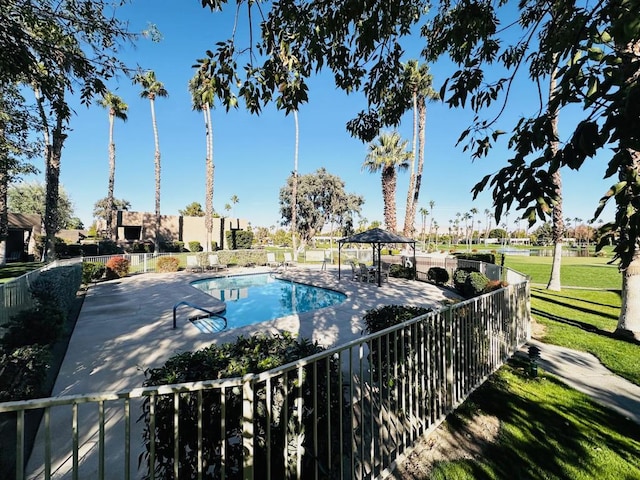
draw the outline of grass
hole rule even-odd
[[[468,401],[448,421],[449,428],[456,428],[468,422],[470,417],[479,411],[500,417],[501,425],[498,441],[486,446],[480,457],[475,460],[461,460],[436,464],[429,479],[491,479],[530,478],[586,480],[591,479],[625,479],[640,478],[640,429],[637,424],[594,402],[587,396],[566,386],[551,376],[543,375],[533,379],[526,376],[515,359],[504,367],[472,395]]]
[[[610,289],[621,290],[621,275],[616,265],[606,264],[612,259],[605,257],[563,257],[561,265],[561,286],[577,286],[585,288]],[[541,284],[546,286],[549,280],[552,263],[552,257],[522,256],[507,256],[505,258],[505,266],[515,270],[529,275],[533,284]]]
[[[515,478],[572,479],[625,479],[640,478],[640,429],[637,424],[594,402],[587,396],[568,387],[554,377],[543,373],[536,379],[527,378],[515,359],[504,366],[473,394],[447,422],[448,428],[457,429],[479,411],[498,417],[501,423],[500,435],[496,442],[487,446],[479,459],[438,463],[428,478],[435,479],[492,479]],[[592,353],[610,370],[640,385],[640,344],[621,340],[612,335],[616,328],[621,302],[620,292],[621,278],[616,266],[606,265],[607,258],[583,257],[563,257],[561,274],[562,292],[553,292],[534,285],[531,290],[531,308],[534,319],[545,327],[541,341]],[[506,256],[504,265],[531,276],[532,283],[546,285],[551,269],[551,257]]]
[[[0,283],[4,283],[38,268],[42,267],[45,264],[37,262],[12,262],[14,263],[9,263],[4,266],[0,268]]]

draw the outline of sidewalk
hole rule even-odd
[[[532,339],[522,348],[521,353],[528,354],[528,346],[537,346],[540,350],[540,359],[538,363],[543,370],[558,377],[569,386],[590,396],[597,402],[614,410],[626,417],[640,424],[640,387],[625,379],[613,373],[603,366],[596,357],[590,354],[540,342]]]

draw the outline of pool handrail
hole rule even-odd
[[[214,316],[220,318],[224,320],[225,328],[227,327],[227,318],[217,313],[209,310],[186,301],[182,301],[177,303],[173,307],[173,329],[177,328],[176,327],[176,314],[177,308],[183,305],[205,312],[209,316]]]

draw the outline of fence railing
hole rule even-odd
[[[418,437],[436,428],[457,406],[529,338],[529,282],[522,279],[502,289],[448,307],[279,368],[240,378],[142,388],[127,392],[78,395],[0,404],[0,418],[15,424],[7,435],[13,435],[16,453],[16,478],[167,478],[274,479],[291,478],[364,479],[384,476],[410,449]],[[29,462],[24,439],[29,422],[37,422],[43,417]]]
[[[0,285],[0,326],[7,324],[10,318],[19,312],[35,306],[33,298],[31,294],[30,287],[37,279],[43,271],[68,263],[68,261],[55,261],[37,269],[33,270],[27,273]],[[0,329],[0,337],[3,335]]]

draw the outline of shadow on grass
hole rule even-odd
[[[562,296],[555,296],[559,299],[550,298],[554,294],[545,294],[543,295],[532,292],[531,297],[559,306],[569,308],[583,313],[616,320],[619,319],[617,315],[605,313],[598,309],[579,306],[574,303],[570,303],[571,299],[577,302],[586,303],[603,307],[620,308],[620,306],[606,305],[595,302],[586,301],[581,299],[573,299]],[[566,301],[558,300],[562,299]]]
[[[587,304],[595,305],[601,307],[620,308],[620,305],[614,305],[591,301],[586,299],[569,297],[555,293],[551,293],[554,291],[546,290],[534,290],[531,295],[537,298],[544,299],[548,297],[555,297],[566,300],[570,298],[576,301]],[[617,289],[605,290],[609,292],[616,293],[621,299],[621,290]],[[571,287],[563,287],[570,291]],[[569,305],[573,308],[576,308],[572,305]],[[540,292],[537,294],[534,292]]]
[[[429,479],[457,478],[552,478],[563,479],[586,478],[637,478],[640,473],[640,461],[637,454],[640,443],[640,430],[637,424],[594,402],[586,396],[569,388],[552,376],[533,378],[525,377],[522,361],[512,360],[498,374],[493,376],[471,396],[468,411],[462,410],[461,415],[470,415],[478,409],[501,420],[501,430],[498,442],[487,446],[477,459],[436,464]]]

